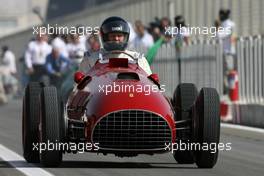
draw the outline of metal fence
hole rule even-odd
[[[254,37],[240,38],[237,43],[237,54],[239,82],[239,86],[240,100],[243,103],[248,103],[263,104],[264,102],[264,68],[263,70],[264,64],[264,38],[260,36],[256,36]]]
[[[166,85],[166,93],[169,97],[172,95],[175,89],[180,82],[184,83],[185,82],[195,83],[198,88],[199,89],[203,87],[213,87],[217,89],[220,95],[224,94],[223,93],[223,52],[221,43],[214,40],[210,41],[206,40],[198,40],[193,42],[187,46],[183,46],[180,52],[176,52],[176,48],[172,45],[164,45],[160,48],[152,65],[153,72],[158,73],[162,84]]]
[[[160,48],[152,65],[153,72],[158,73],[162,84],[166,84],[166,95],[171,96],[177,85],[181,82],[188,82],[195,83],[199,89],[202,87],[213,87],[217,89],[220,95],[223,95],[224,91],[224,59],[223,48],[221,42],[214,40],[209,41],[207,40],[196,40],[187,46],[183,46],[180,53],[176,51],[175,47],[171,45],[164,45]],[[235,60],[236,58],[239,86],[239,102],[247,104],[264,104],[264,38],[260,36],[251,36],[253,37],[239,38],[236,45],[236,53]]]

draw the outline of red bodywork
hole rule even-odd
[[[136,87],[144,86],[148,85],[157,87],[157,84],[149,78],[145,71],[138,66],[138,64],[128,64],[127,59],[116,59],[115,61],[104,64],[97,62],[93,68],[86,73],[85,80],[80,83],[74,89],[68,100],[67,106],[68,110],[68,118],[80,121],[85,120],[85,137],[87,142],[92,142],[92,136],[93,130],[97,122],[99,121],[108,114],[112,112],[116,112],[126,110],[141,110],[151,112],[160,115],[167,123],[171,131],[171,142],[175,142],[176,135],[174,115],[170,101],[161,92],[157,91],[144,92],[138,91],[130,92],[124,91],[116,92],[112,91],[107,93],[102,91],[102,86],[106,91],[106,86],[113,85],[111,86],[117,85],[121,86],[128,85]],[[133,79],[118,79],[117,75],[121,73],[132,75]],[[123,61],[126,60],[127,64]],[[119,64],[119,60],[122,60]]]

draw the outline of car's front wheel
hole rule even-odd
[[[201,145],[199,146],[207,145],[206,150],[201,149],[195,152],[195,162],[199,168],[212,168],[216,164],[218,156],[218,146],[220,135],[220,103],[219,96],[216,90],[212,88],[202,88],[200,92],[194,107],[195,115],[194,113],[193,130],[193,134],[195,141]]]
[[[44,85],[45,84],[43,84],[39,82],[32,82],[27,85],[27,86],[25,90],[25,94],[23,98],[22,127],[22,133],[23,151],[23,155],[26,161],[30,163],[38,163],[39,161],[39,155],[38,150],[34,149],[33,145],[37,145],[38,141],[38,124],[39,116],[38,118],[39,112],[39,97],[41,90]]]
[[[59,147],[58,149],[59,144],[62,140],[63,135],[62,137],[61,128],[62,130],[64,123],[60,120],[62,119],[61,114],[62,116],[61,109],[61,105],[58,97],[56,88],[52,86],[48,87],[44,87],[41,93],[40,116],[40,132],[39,130],[40,138],[40,143],[44,146],[46,146],[45,150],[41,151],[40,154],[40,159],[41,163],[45,166],[50,166],[54,167],[59,166],[62,161],[62,149],[61,151]]]
[[[197,89],[195,85],[191,83],[182,83],[177,86],[177,87],[174,93],[172,102],[174,107],[175,113],[175,119],[176,123],[180,121],[191,121],[192,119],[192,112],[191,110],[197,97],[198,93]],[[180,164],[190,164],[194,163],[194,160],[193,151],[189,150],[177,150],[173,152],[173,155],[176,161]],[[187,125],[180,127],[180,125],[176,125],[177,135],[176,141],[179,146],[181,141],[182,142],[188,145],[191,141],[191,132],[190,125]],[[179,129],[182,128],[182,130],[177,130],[178,129]],[[185,123],[183,124],[189,124],[187,123],[189,122]]]

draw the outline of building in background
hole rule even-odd
[[[44,21],[48,21],[57,18],[61,17],[82,11],[88,8],[93,8],[93,7],[107,2],[111,2],[116,0],[73,0],[75,1],[69,0],[7,0],[9,1],[4,0],[0,0],[0,4],[2,4],[0,7],[0,32],[1,30],[0,37],[1,37],[19,32],[29,28],[29,27],[40,24]]]
[[[48,3],[48,0],[7,0],[9,1],[4,0],[0,0],[0,4],[2,4],[0,7],[0,37],[18,32],[29,28],[29,26],[30,26],[42,23],[41,22],[40,18],[35,14],[34,14],[32,9],[36,7],[39,7],[41,15],[46,17],[46,11]]]

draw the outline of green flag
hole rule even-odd
[[[161,46],[163,42],[164,38],[162,36],[161,38],[157,40],[154,44],[148,51],[146,55],[146,58],[149,64],[151,65],[156,55],[158,50]]]

